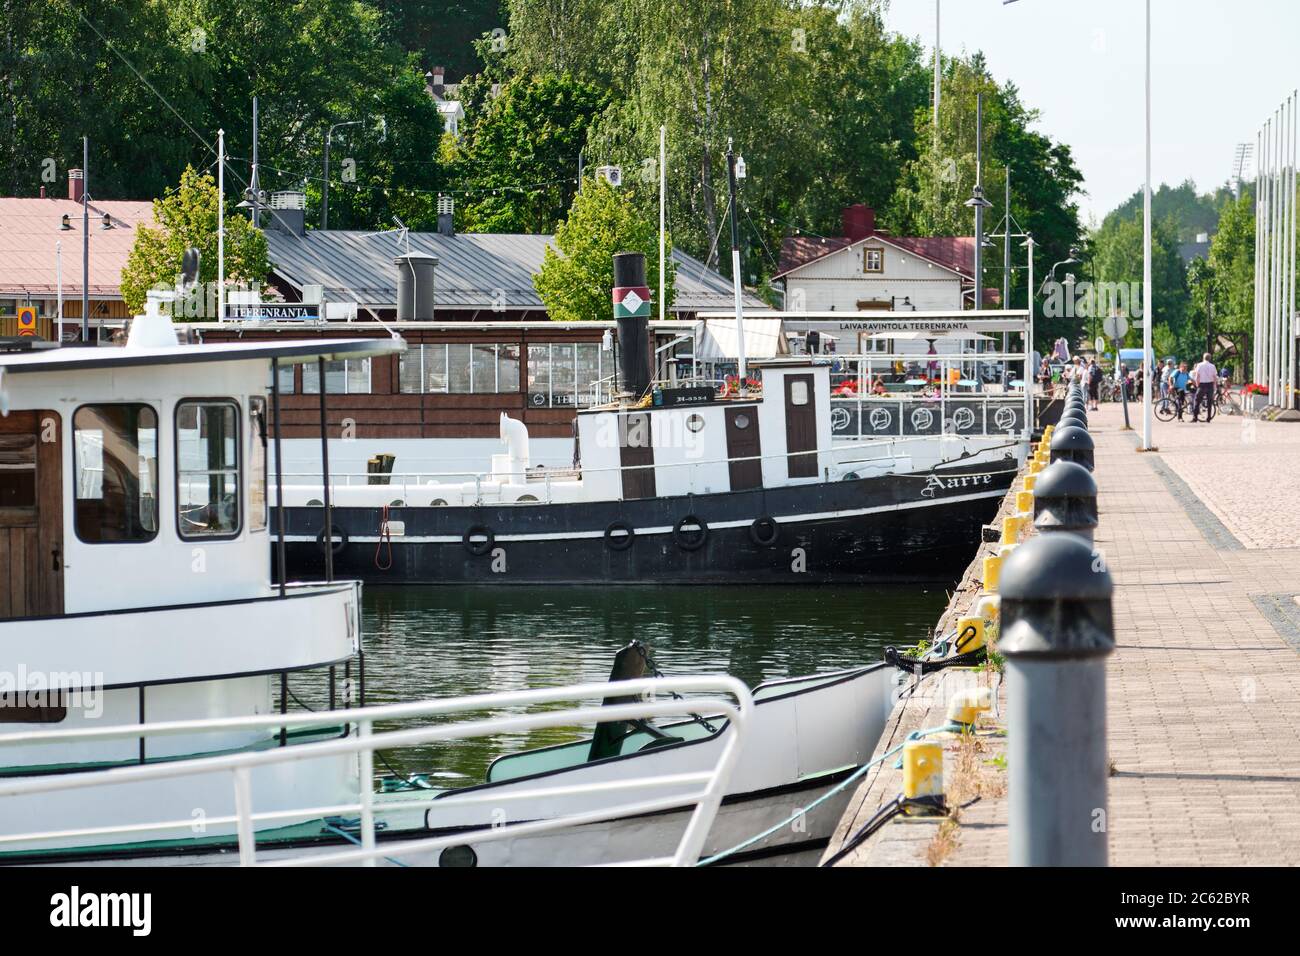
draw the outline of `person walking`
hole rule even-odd
[[[1089,363],[1086,370],[1085,377],[1090,402],[1092,410],[1099,410],[1100,388],[1102,377],[1102,371],[1094,356]]]
[[[1159,382],[1160,386],[1159,394],[1163,398],[1169,397],[1170,380],[1174,372],[1174,363],[1172,358],[1167,359],[1164,367],[1161,371]]]
[[[1206,423],[1211,419],[1213,410],[1214,394],[1218,379],[1218,370],[1211,361],[1211,356],[1208,352],[1203,354],[1202,361],[1197,364],[1192,374],[1193,383],[1196,387],[1192,421],[1197,423],[1200,408],[1203,401],[1206,409]]]

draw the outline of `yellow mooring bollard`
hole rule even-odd
[[[967,729],[973,729],[980,713],[992,710],[992,689],[987,687],[978,687],[959,692],[950,700],[947,715],[950,722],[961,725]]]
[[[983,618],[977,616],[973,617],[960,617],[957,622],[957,634],[954,644],[954,652],[960,654],[971,653],[985,646],[985,631]]]
[[[984,591],[989,594],[996,594],[998,590],[1002,558],[998,555],[991,555],[983,558],[983,569],[982,578]]]
[[[1033,492],[1035,489],[1037,475],[1027,473],[1024,477],[1022,483],[1023,490],[1027,492]]]
[[[903,750],[903,796],[908,799],[943,796],[943,746],[937,741],[919,739],[906,741]],[[919,815],[928,812],[921,808],[908,808],[906,813]]]
[[[1004,545],[1013,545],[1017,542],[1022,523],[1020,516],[1009,515],[1004,518],[1000,543]]]
[[[1031,515],[1034,509],[1034,493],[1030,490],[1017,491],[1016,502],[1017,512],[1022,515]]]

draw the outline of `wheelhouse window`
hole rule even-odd
[[[177,496],[178,533],[182,539],[224,538],[238,535],[240,528],[239,494],[240,478],[239,469],[240,413],[237,403],[227,400],[195,400],[178,403],[176,413]]]
[[[267,465],[267,434],[266,399],[260,396],[249,398],[249,462],[250,476],[249,499],[249,529],[254,532],[267,530],[268,522],[267,497],[268,472]]]
[[[75,532],[82,541],[90,543],[115,543],[148,541],[155,537],[158,529],[157,500],[157,414],[151,406],[140,404],[103,404],[82,406],[74,414]]]

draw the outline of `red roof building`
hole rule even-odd
[[[791,236],[783,240],[778,270],[773,279],[785,283],[787,309],[798,311],[861,311],[903,309],[946,311],[969,308],[972,301],[974,237],[902,237],[876,228],[874,211],[860,203],[843,210],[843,237]],[[995,289],[985,288],[985,305],[996,306],[999,297]]]
[[[80,170],[69,171],[69,198],[24,198],[0,197],[0,315],[12,316],[19,305],[37,305],[41,316],[55,316],[59,286],[56,253],[61,247],[64,318],[80,318],[82,287],[83,212],[80,200]],[[139,226],[154,224],[151,201],[96,200],[89,203],[89,293],[92,317],[125,318],[119,281]]]

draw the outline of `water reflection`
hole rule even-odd
[[[607,679],[615,651],[634,638],[651,645],[657,666],[668,675],[727,672],[752,686],[762,680],[828,670],[879,660],[884,644],[912,643],[928,634],[947,600],[944,589],[604,587],[477,589],[367,587],[364,611],[367,703],[378,703],[524,689]],[[436,770],[448,783],[479,781],[494,755],[573,738],[577,728],[476,740],[386,754],[388,761],[401,772]],[[303,689],[294,691],[309,704]]]

